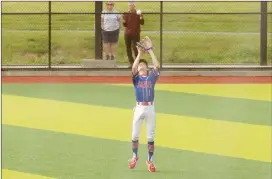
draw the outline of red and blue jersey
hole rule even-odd
[[[158,77],[160,74],[159,72],[153,69],[151,72],[149,72],[147,76],[142,76],[138,74],[132,76],[132,80],[134,85],[136,96],[136,101],[139,102],[153,102],[154,100],[154,88],[157,81]]]

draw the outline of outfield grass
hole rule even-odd
[[[156,85],[156,130],[154,159],[158,172],[150,174],[145,164],[147,153],[146,125],[143,121],[140,138],[139,153],[140,160],[136,168],[132,170],[128,169],[128,160],[131,156],[131,126],[135,101],[132,84],[86,84],[82,83],[74,84],[4,84],[2,88],[3,110],[2,122],[3,160],[2,165],[4,170],[15,176],[3,179],[34,179],[34,175],[64,179],[196,179],[271,179],[271,112],[271,84],[160,84]],[[171,105],[164,105],[170,102]]]
[[[258,62],[259,56],[259,35],[212,35],[189,35],[181,34],[179,35],[163,35],[163,61],[166,63],[176,63],[180,62],[185,63],[254,63]],[[46,32],[9,32],[7,33],[3,32],[3,45],[3,64],[13,63],[14,64],[47,64],[48,54],[47,56],[48,46],[48,36]],[[54,31],[52,34],[52,64],[78,64],[82,58],[94,58],[94,33],[86,32],[64,32]],[[120,38],[118,52],[118,62],[123,63],[127,62],[125,47],[123,38],[121,35]],[[155,34],[142,33],[145,35],[149,35],[153,40],[156,47],[155,51],[158,57],[159,55],[159,37]],[[269,47],[270,51],[272,50],[271,44]],[[269,57],[271,60],[271,52]],[[176,41],[179,43],[172,43]]]
[[[192,34],[172,33],[168,31],[229,32],[259,32],[260,26],[259,15],[173,15],[163,15],[163,29],[166,31],[163,37],[163,62],[179,63],[258,63],[259,59],[259,35],[249,34],[235,35],[217,34]],[[47,52],[48,46],[47,38],[48,20],[48,15],[5,15],[2,17],[3,37],[3,46],[2,48],[4,64],[46,64],[48,56]],[[94,58],[94,36],[93,32],[81,32],[94,30],[94,15],[52,15],[52,30],[65,30],[63,31],[52,31],[52,59],[54,64],[64,64],[73,63],[78,64],[82,58]],[[164,2],[164,12],[259,12],[260,7],[260,3],[254,2],[247,3],[237,2],[228,3],[224,2],[213,3],[187,2],[178,2],[174,4],[169,2]],[[3,2],[3,12],[47,12],[49,3],[43,2],[28,3],[24,2]],[[94,12],[94,2],[52,2],[52,12]],[[144,31],[159,31],[160,26],[158,14],[146,14],[145,17],[146,22],[142,29]],[[138,2],[137,7],[145,12],[159,12],[160,7],[158,2]],[[118,60],[119,64],[127,61],[124,45],[123,35],[121,32],[119,41]],[[147,35],[151,36],[154,40],[157,49],[156,53],[159,54],[159,40],[158,33],[150,33],[143,32],[142,36]],[[116,9],[121,12],[126,10],[127,4],[123,2],[116,2]],[[268,31],[272,33],[272,15],[268,16]],[[269,55],[269,59],[272,59],[272,53],[271,38],[268,39],[269,46],[268,51]],[[272,11],[271,5],[269,5],[267,10]],[[34,30],[40,32],[30,32]]]
[[[259,12],[260,8],[260,3],[258,2],[198,2],[164,2],[163,5],[164,12]],[[2,6],[3,8],[3,12],[47,12],[48,8],[48,2],[3,2]],[[52,12],[95,12],[95,2],[52,2]],[[137,9],[143,9],[143,12],[160,12],[160,2],[136,2]],[[115,2],[115,9],[119,11],[127,11],[127,2]],[[272,10],[271,2],[268,2],[268,11]]]

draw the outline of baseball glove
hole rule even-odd
[[[148,36],[144,36],[146,37],[139,42],[137,42],[137,46],[138,46],[140,50],[146,53],[149,51],[147,50],[153,49],[153,44],[151,40]]]

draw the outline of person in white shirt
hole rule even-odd
[[[102,11],[101,19],[102,31],[102,37],[104,49],[106,57],[106,60],[115,60],[116,55],[116,51],[117,45],[119,39],[120,25],[120,19],[121,17],[118,11],[114,10],[114,4],[112,1],[108,1],[106,4],[106,9]]]

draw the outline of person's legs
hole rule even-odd
[[[127,56],[130,64],[132,67],[134,60],[132,55],[132,51],[131,46],[132,40],[130,36],[126,35],[125,36],[125,41]]]
[[[110,35],[109,33],[111,32],[105,31],[102,32],[103,44],[103,50],[105,54],[106,58],[106,60],[109,60],[110,56],[110,46],[109,39]]]
[[[144,110],[143,106],[136,106],[135,108],[133,120],[132,129],[132,155],[133,153],[132,159],[131,159],[129,164],[129,168],[133,169],[136,165],[136,163],[138,159],[138,149],[139,141],[140,131],[144,118],[144,114],[145,110]]]
[[[118,29],[114,31],[113,30],[112,37],[110,45],[110,48],[111,60],[114,60],[116,56],[117,42],[118,44],[119,36],[119,29]]]
[[[138,142],[140,134],[140,130],[144,119],[144,110],[142,106],[136,106],[135,108],[133,120],[132,129],[132,144],[133,152],[133,156],[138,156],[137,149],[138,151],[138,146],[136,145]]]
[[[155,129],[156,127],[156,119],[154,106],[149,106],[147,114],[146,122],[147,132],[147,137],[148,141],[147,145],[148,151],[148,160],[146,162],[148,166],[148,170],[151,172],[155,172],[156,170],[156,168],[153,162],[154,148]]]
[[[104,50],[106,58],[106,60],[109,60],[110,58],[110,43],[103,43]]]
[[[117,43],[110,43],[110,48],[111,60],[114,60],[116,56]]]
[[[156,125],[156,120],[155,115],[154,106],[149,106],[146,120],[147,135],[148,145],[148,161],[152,161],[153,160],[154,146],[155,131]]]

